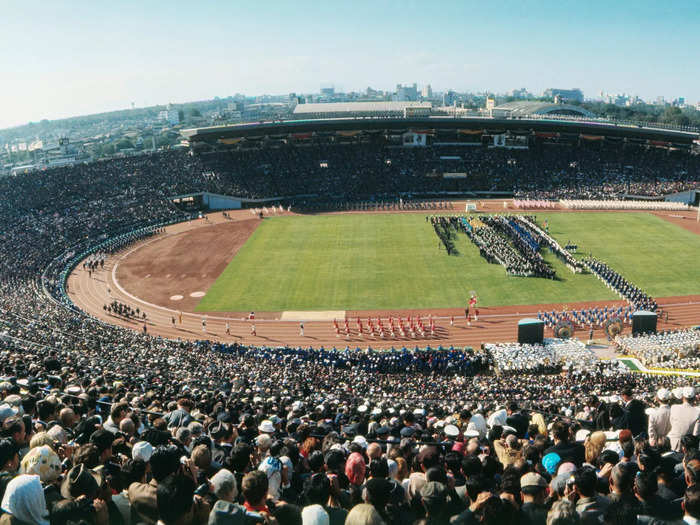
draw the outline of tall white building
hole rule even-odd
[[[159,119],[167,122],[172,125],[176,125],[180,123],[179,115],[179,111],[170,104],[168,104],[167,109],[159,112]]]

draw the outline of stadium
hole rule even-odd
[[[396,460],[415,459],[414,472],[447,502],[442,482],[432,481],[432,450],[446,450],[458,478],[463,469],[525,476],[519,439],[548,433],[544,418],[554,425],[555,442],[536,485],[557,478],[557,465],[582,466],[586,431],[631,455],[629,435],[647,432],[646,416],[628,409],[633,394],[650,404],[676,396],[674,407],[687,407],[700,366],[700,253],[698,136],[696,132],[605,122],[586,115],[554,115],[544,114],[475,118],[345,114],[335,107],[333,117],[184,130],[186,148],[57,168],[0,179],[3,232],[1,237],[0,332],[8,432],[18,417],[11,398],[34,399],[43,428],[70,431],[79,445],[97,447],[107,429],[127,456],[150,446],[156,455],[181,454],[186,442],[211,452],[203,468],[225,465],[239,476],[248,505],[253,474],[268,473],[263,495],[276,502],[296,497],[280,480],[281,470],[317,476],[309,465],[312,455],[330,470],[337,452],[346,468],[365,454],[375,470],[387,446]],[[691,446],[692,426],[651,436],[655,445],[675,452]],[[432,495],[410,484],[408,470],[401,480],[414,495],[395,504],[406,510]],[[363,487],[364,478],[347,469],[348,494]],[[474,453],[492,444],[498,453],[494,466]],[[138,412],[148,424],[139,436],[129,425]],[[68,408],[80,416],[81,425],[57,417]],[[537,462],[542,452],[525,445]]]
[[[189,219],[179,222],[173,217],[162,233],[153,236],[150,224],[140,225],[141,233],[127,232],[128,248],[107,259],[98,281],[84,264],[102,250],[96,245],[74,258],[75,268],[65,267],[67,299],[96,318],[156,335],[259,345],[367,348],[481,347],[489,343],[518,341],[517,324],[523,318],[540,317],[550,338],[563,329],[569,336],[609,342],[608,320],[621,335],[632,331],[631,312],[650,308],[626,298],[581,262],[592,257],[613,264],[612,269],[654,298],[659,330],[689,329],[698,318],[697,224],[697,156],[692,153],[695,134],[662,129],[625,127],[568,118],[530,119],[368,118],[331,107],[328,112],[345,117],[186,130],[190,153],[180,155],[203,180],[198,187],[190,181],[167,194],[171,211]],[[530,254],[544,263],[540,271],[519,271],[482,247],[483,237],[501,224],[484,225],[478,217],[509,217],[503,249],[518,258],[506,244],[523,238],[534,244]],[[110,303],[127,305],[148,316],[145,323],[110,312]],[[584,320],[577,312],[605,311],[604,319]],[[554,251],[554,244],[575,246],[576,254]],[[464,217],[484,228],[478,236]],[[533,223],[515,225],[519,217],[528,217]],[[105,238],[100,244],[109,246],[120,241]],[[663,252],[654,243],[665,238]]]

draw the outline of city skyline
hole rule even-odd
[[[172,3],[147,5],[125,2],[120,9],[83,2],[62,2],[30,6],[13,2],[3,8],[7,31],[0,32],[0,43],[7,51],[2,59],[4,106],[0,116],[0,129],[45,119],[54,119],[130,108],[132,101],[138,107],[212,99],[240,93],[251,95],[319,92],[321,85],[333,85],[340,91],[393,90],[397,84],[431,84],[433,91],[484,92],[504,93],[523,87],[536,95],[550,87],[582,89],[587,98],[597,98],[600,92],[625,93],[647,100],[683,98],[693,104],[700,100],[700,71],[693,67],[692,50],[698,48],[700,12],[692,1],[679,1],[665,6],[650,2],[619,2],[613,5],[595,1],[582,5],[571,2],[523,4],[508,1],[491,10],[473,2],[443,2],[429,10],[422,3],[362,2],[346,5],[270,2],[263,6]]]

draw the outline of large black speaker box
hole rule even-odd
[[[632,331],[633,335],[648,333],[656,333],[657,327],[657,315],[655,312],[641,311],[637,311],[632,314]]]
[[[544,322],[537,319],[523,319],[518,322],[518,343],[523,344],[542,344],[544,336]]]

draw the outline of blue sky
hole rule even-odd
[[[482,2],[375,1],[327,2],[150,1],[94,2],[50,0],[46,2],[0,1],[0,128],[46,118],[50,119],[127,108],[132,103],[142,106],[242,94],[317,92],[322,84],[345,90],[390,89],[397,83],[431,84],[434,90],[490,90],[498,92],[524,87],[537,94],[547,87],[582,87],[586,96],[596,96],[600,91],[633,93],[644,98],[683,96],[692,103],[700,100],[700,1],[634,1]]]

